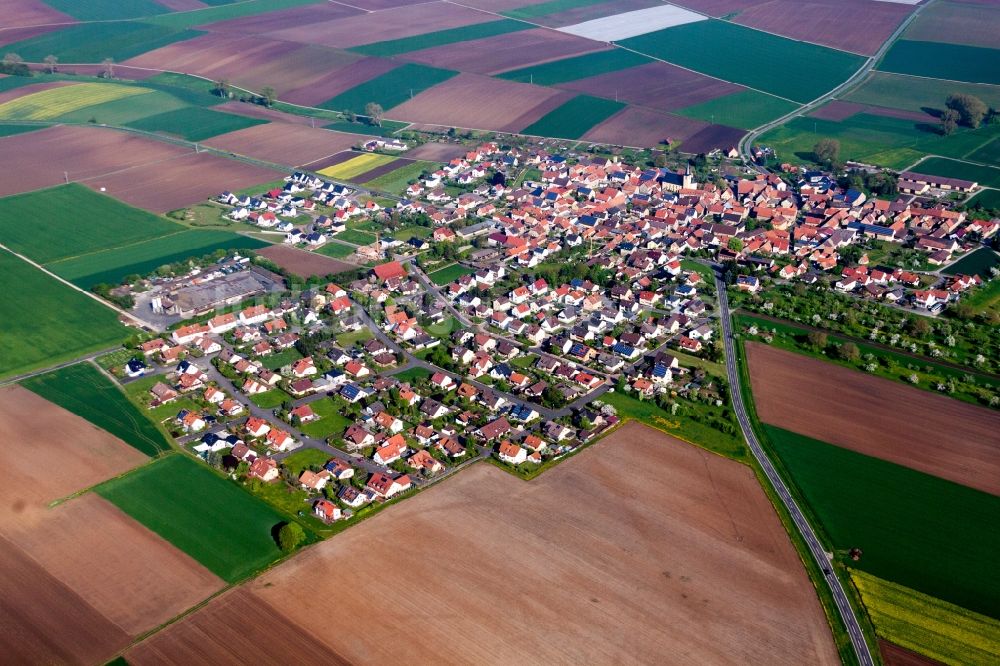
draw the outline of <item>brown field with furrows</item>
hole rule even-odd
[[[195,613],[164,629],[126,652],[125,656],[128,664],[172,664],[199,665],[283,664],[291,666],[311,666],[317,664],[344,666],[350,664],[279,612],[243,588],[237,588],[221,595]],[[258,639],[248,638],[248,632],[259,635]]]
[[[626,108],[594,127],[582,139],[593,142],[642,147],[655,147],[667,138],[674,142],[683,141],[709,125],[705,122],[638,107],[631,106]]]
[[[272,162],[294,166],[300,166],[314,162],[349,149],[360,140],[360,136],[312,127],[279,123],[268,123],[247,128],[214,137],[204,141],[205,145],[234,153]]]
[[[938,666],[940,662],[887,641],[879,639],[878,644],[880,655],[885,666]]]
[[[670,4],[681,6],[710,16],[719,17],[724,16],[745,10],[756,5],[762,4],[768,0],[678,0]]]
[[[275,568],[247,586],[253,595],[350,662],[376,663],[399,657],[400,627],[404,627],[407,659],[420,663],[657,663],[682,658],[691,663],[836,664],[837,655],[826,619],[800,560],[751,469],[632,422],[604,441],[527,483],[484,463],[471,468]],[[199,618],[203,611],[189,618],[199,634],[209,634],[213,623]],[[363,566],[344,566],[363,552]]]
[[[891,35],[899,24],[913,9],[913,5],[873,0],[772,0],[743,10],[733,19],[735,23],[796,39],[815,43],[866,55],[873,55]],[[848,30],[843,29],[845,17],[863,17],[864,29]]]
[[[307,25],[274,31],[266,34],[275,39],[301,42],[343,48],[412,36],[430,32],[490,21],[498,19],[495,15],[445,2],[429,2],[422,4],[402,7],[388,11],[379,11],[332,20],[320,21]]]
[[[3,27],[11,27],[32,26],[56,23],[75,23],[76,19],[50,7],[41,0],[3,0],[1,9],[3,18]]]
[[[452,159],[463,156],[469,151],[469,147],[461,144],[432,142],[428,142],[406,152],[406,157],[417,160],[423,160],[437,162],[448,162]]]
[[[458,45],[451,44],[403,54],[401,58],[441,68],[457,70],[479,74],[491,74],[608,49],[609,45],[572,35],[539,28],[494,36],[488,38],[466,41]]]
[[[935,117],[921,112],[867,105],[839,100],[834,100],[820,107],[808,115],[812,117],[836,121],[841,121],[859,113],[863,113],[911,120],[918,122],[937,123],[938,121]]]
[[[568,82],[556,85],[560,88],[651,107],[661,110],[671,110],[699,104],[712,99],[744,90],[742,86],[722,81],[663,62],[654,62],[618,71]]]
[[[282,123],[312,126],[316,125],[316,120],[307,116],[299,115],[285,112],[255,104],[236,101],[232,101],[213,107],[213,110],[239,115]]]
[[[413,162],[413,160],[406,158],[400,158],[391,162],[380,165],[353,178],[352,180],[358,183],[363,184],[367,183],[375,179],[404,167]]]
[[[256,251],[257,254],[264,257],[280,267],[297,276],[307,278],[313,275],[323,276],[357,269],[357,265],[312,252],[305,251],[285,245],[277,244]]]
[[[934,41],[979,46],[989,48],[1000,48],[1000,4],[991,0],[978,5],[962,4],[950,2],[938,3],[927,8],[906,30],[903,38],[911,40]]]
[[[682,151],[696,154],[709,152],[717,148],[725,150],[731,147],[735,147],[746,131],[741,129],[719,124],[713,124],[700,130],[686,139],[681,147]]]
[[[402,63],[382,58],[366,57],[354,61],[348,66],[333,69],[317,79],[310,84],[290,91],[282,96],[282,100],[290,103],[311,106],[315,106],[333,98],[345,91],[399,67]]]
[[[557,28],[605,17],[648,8],[663,4],[658,0],[615,0],[613,1],[587,5],[533,19],[533,21],[545,26]]]
[[[1000,413],[899,383],[757,343],[748,343],[747,348],[754,397],[760,421],[1000,496]]]
[[[53,24],[49,24],[51,25],[23,27],[0,28],[0,46],[11,44],[25,40],[63,28],[64,26]]]
[[[239,35],[254,35],[311,24],[316,22],[330,20],[364,13],[363,10],[338,3],[327,2],[268,12],[198,26],[199,30],[228,33]]]
[[[108,174],[81,180],[85,185],[99,191],[103,187],[107,189],[105,193],[132,205],[156,213],[162,213],[188,206],[227,190],[237,190],[278,179],[287,173],[283,170],[271,169],[221,157],[205,152],[196,154],[192,151],[184,155],[157,163],[140,165]]]
[[[501,131],[519,131],[572,97],[569,93],[548,88],[477,75],[463,73],[425,91],[391,110],[389,117],[412,122]],[[498,104],[496,100],[503,100],[504,104]]]

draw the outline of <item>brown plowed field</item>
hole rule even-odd
[[[718,80],[663,62],[655,62],[610,73],[563,83],[556,86],[561,88],[622,101],[663,110],[670,110],[690,106],[743,90],[742,86]]]
[[[452,159],[463,156],[469,151],[469,147],[459,144],[430,142],[421,145],[407,152],[406,157],[413,159],[441,162],[448,162]]]
[[[749,343],[747,347],[754,397],[760,419],[766,423],[1000,496],[1000,413],[885,379],[757,343]]]
[[[239,665],[246,664],[276,664],[314,666],[318,664],[344,666],[348,663],[273,608],[242,587],[225,593],[192,615],[167,628],[128,651],[125,656],[129,664]]]
[[[537,0],[463,0],[462,4],[467,6],[490,11],[499,12],[524,7],[530,5],[537,4]]]
[[[654,147],[666,138],[670,138],[675,142],[684,140],[709,126],[704,122],[638,107],[630,106],[594,127],[582,139],[592,142],[644,147]]]
[[[17,27],[11,28],[0,29],[0,46],[11,44],[60,29],[66,26],[54,25],[47,25],[45,26]]]
[[[215,148],[280,164],[300,166],[316,161],[348,149],[359,141],[360,136],[300,125],[277,123],[269,123],[239,130],[208,139],[204,143]]]
[[[839,122],[846,119],[858,113],[865,112],[869,107],[865,105],[856,103],[839,100],[834,100],[822,106],[807,115],[811,117]]]
[[[260,255],[266,258],[291,273],[300,277],[307,278],[313,275],[322,276],[356,269],[358,266],[323,255],[298,249],[287,245],[276,244],[256,251]]]
[[[713,124],[700,130],[687,138],[681,146],[681,150],[690,153],[706,153],[717,148],[724,150],[736,146],[747,130],[740,129],[718,124]]]
[[[600,18],[661,5],[659,0],[615,0],[614,1],[588,5],[532,19],[536,23],[550,27],[562,27]]]
[[[899,24],[914,8],[910,5],[872,0],[773,0],[743,10],[732,20],[736,23],[799,40],[807,41],[865,55],[873,55],[891,35]],[[845,22],[853,19],[863,22],[864,29],[845,29]]]
[[[887,641],[879,639],[878,644],[880,653],[885,666],[939,666],[940,662]]]
[[[2,4],[3,27],[33,26],[54,23],[75,23],[76,19],[50,7],[40,0],[4,0]]]
[[[441,68],[481,74],[491,74],[608,49],[609,45],[576,36],[539,28],[431,48],[404,54],[401,58]]]
[[[158,163],[146,164],[109,174],[82,180],[83,184],[96,190],[106,187],[105,193],[129,204],[156,213],[162,213],[188,206],[227,190],[238,190],[280,178],[287,173],[220,157],[209,153],[190,153]]]
[[[335,97],[345,91],[399,67],[402,63],[382,58],[369,57],[357,60],[346,67],[338,68],[328,72],[310,84],[290,91],[282,96],[282,100],[296,104],[315,106]]]
[[[233,114],[279,122],[284,123],[311,126],[315,123],[315,119],[308,117],[280,111],[255,104],[236,101],[232,101],[213,107],[213,110],[221,111]]]
[[[471,74],[460,74],[421,93],[393,109],[389,114],[392,118],[412,122],[502,131],[519,131],[570,98],[571,94],[547,88]]]
[[[422,4],[403,7],[382,12],[375,12],[309,24],[267,33],[270,38],[344,48],[417,35],[425,33],[495,20],[496,15],[444,2],[430,2]]]
[[[756,5],[762,4],[768,0],[678,0],[670,4],[681,6],[705,14],[716,17],[724,16],[741,11]]]
[[[344,4],[329,2],[267,12],[198,26],[198,29],[240,35],[256,35],[310,24],[364,13],[362,9],[357,9]]]
[[[980,46],[988,48],[1000,48],[1000,6],[994,1],[974,5],[951,3],[939,3],[927,8],[907,29],[904,38],[911,40],[933,41]]]

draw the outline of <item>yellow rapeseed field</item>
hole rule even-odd
[[[73,85],[52,88],[31,94],[0,104],[0,118],[15,120],[51,120],[72,112],[85,108],[128,97],[146,94],[154,91],[145,88],[105,83],[82,83]]]
[[[377,167],[395,160],[395,157],[371,153],[360,155],[344,162],[333,166],[322,169],[318,173],[329,177],[342,180],[349,180],[365,173]]]

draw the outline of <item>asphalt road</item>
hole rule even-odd
[[[831,592],[840,617],[849,634],[857,659],[862,666],[874,666],[873,658],[860,626],[839,579],[831,570],[831,564],[818,538],[756,437],[744,405],[740,388],[740,382],[727,295],[724,284],[717,275],[715,279],[719,297],[719,304],[725,349],[727,371],[735,412],[749,447],[789,514],[817,564],[824,573],[824,578]]]

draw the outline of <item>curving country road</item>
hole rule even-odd
[[[824,579],[831,592],[840,617],[849,634],[854,651],[861,666],[875,666],[871,652],[839,578],[831,571],[829,559],[815,533],[756,437],[743,402],[742,396],[726,287],[717,274],[715,280],[719,301],[720,317],[722,322],[727,372],[734,407],[739,423],[749,447],[789,514],[795,526],[807,545],[816,563],[824,573]]]

